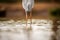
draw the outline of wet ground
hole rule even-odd
[[[20,19],[19,21],[14,21],[14,20],[4,21],[2,22],[0,21],[0,40],[52,40],[53,37],[54,36],[54,32],[52,31],[53,23],[51,20],[39,20],[39,19],[37,19],[35,20],[35,19],[32,20],[32,30],[26,30],[25,28],[26,28],[26,22],[24,20],[21,21]],[[28,21],[28,28],[30,24],[30,22]],[[36,21],[36,20],[38,20]]]

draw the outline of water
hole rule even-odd
[[[25,21],[23,21],[24,23],[21,22],[21,20],[17,21],[12,20],[8,21],[0,22],[0,40],[52,40],[53,37],[51,36],[54,36],[54,31],[53,33],[52,28],[53,24],[52,26],[53,22],[51,20],[47,20],[41,19],[43,20],[36,19],[32,19],[32,26],[31,24],[32,30],[27,30],[25,29],[26,25]],[[28,18],[28,24],[27,22],[28,26],[30,26],[30,23],[29,22],[30,22]],[[37,21],[36,22],[36,20],[37,20]],[[2,26],[2,24],[3,24],[3,25]]]

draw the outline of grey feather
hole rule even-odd
[[[26,12],[27,11],[31,11],[32,7],[33,9],[34,4],[34,0],[22,0],[22,5]]]

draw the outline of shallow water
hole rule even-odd
[[[54,32],[52,30],[53,25],[51,24],[53,24],[52,21],[48,20],[37,20],[37,22],[34,18],[32,21],[33,22],[32,25],[32,30],[27,30],[25,29],[26,25],[25,23],[21,23],[21,21],[16,21],[16,22],[12,20],[11,21],[1,22],[0,25],[0,40],[52,40],[52,36],[54,36]],[[28,27],[30,23],[28,21]],[[3,24],[3,25],[2,26],[2,24]]]

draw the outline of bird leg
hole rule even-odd
[[[30,30],[32,30],[32,13],[30,11]]]
[[[27,13],[26,11],[26,29],[31,30],[32,28],[31,29],[32,19],[32,13],[28,11]],[[28,29],[28,21],[27,23],[28,19],[29,17],[30,19],[30,27]]]
[[[27,11],[26,14],[26,30],[28,25],[27,23],[28,19]]]

